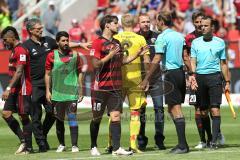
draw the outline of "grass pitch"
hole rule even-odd
[[[114,157],[111,155],[105,153],[104,149],[107,145],[108,133],[108,125],[107,127],[108,120],[107,116],[104,117],[101,124],[98,140],[98,147],[102,155],[99,157],[91,157],[89,150],[90,146],[89,120],[90,114],[90,109],[79,109],[80,114],[79,117],[79,143],[80,153],[71,153],[71,147],[68,124],[65,124],[66,131],[65,132],[65,138],[68,151],[61,153],[56,153],[55,151],[58,145],[57,138],[55,132],[55,125],[51,130],[48,137],[48,141],[52,149],[46,153],[38,153],[20,156],[14,155],[14,153],[18,147],[19,142],[17,138],[10,130],[3,119],[0,117],[0,160],[36,160],[40,159],[49,160],[74,160],[97,159],[127,159],[135,160],[139,159],[154,160],[226,160],[240,160],[240,154],[240,117],[235,120],[231,117],[230,109],[226,107],[222,107],[222,121],[221,130],[225,137],[226,141],[224,146],[214,151],[206,149],[200,151],[193,148],[199,142],[199,138],[194,119],[194,107],[186,107],[184,110],[186,121],[186,133],[191,152],[183,155],[173,155],[168,153],[171,148],[176,145],[177,140],[175,128],[171,120],[166,111],[165,112],[165,144],[168,150],[160,151],[154,147],[154,115],[153,108],[147,108],[147,119],[146,134],[149,139],[147,150],[141,154],[134,154],[133,156],[125,157]],[[128,109],[124,109],[122,120],[122,133],[121,144],[126,150],[129,146],[129,116]],[[38,148],[33,140],[35,150],[37,151]],[[14,117],[17,117],[16,113]]]

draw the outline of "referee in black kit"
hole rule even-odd
[[[163,150],[167,148],[164,145],[164,140],[165,138],[163,134],[164,130],[164,117],[163,98],[163,94],[162,77],[160,69],[160,67],[158,67],[155,71],[150,81],[150,85],[149,94],[151,95],[154,107],[155,119],[155,135],[154,137],[155,143],[158,148],[158,149]],[[150,58],[152,62],[155,52],[154,44],[159,34],[155,32],[150,30],[150,24],[151,26],[150,17],[146,14],[141,14],[138,19],[139,23],[140,30],[138,34],[143,36],[150,47],[149,49],[150,53]],[[138,141],[139,149],[143,150],[147,147],[148,139],[145,134],[146,116],[146,107],[142,107],[140,111],[140,123],[141,121],[140,131],[138,137]],[[148,67],[149,64],[143,64]]]
[[[202,111],[210,109],[212,117],[212,141],[210,144],[210,148],[214,149],[218,148],[217,142],[217,138],[220,130],[221,119],[220,112],[220,107],[222,100],[222,92],[223,84],[222,82],[224,77],[225,83],[224,90],[229,92],[230,88],[230,84],[229,71],[226,60],[225,46],[225,42],[221,39],[213,35],[213,20],[210,16],[206,16],[202,18],[202,34],[204,35],[194,40],[193,40],[191,48],[191,61],[192,69],[196,74],[196,82],[198,83],[193,82],[191,86],[193,90],[197,90],[196,94],[197,98],[197,105],[200,106],[200,110],[202,115],[207,114]]]

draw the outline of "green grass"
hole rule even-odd
[[[149,139],[149,143],[147,149],[147,151],[142,154],[135,154],[129,157],[121,157],[121,159],[129,159],[133,160],[138,159],[157,160],[191,160],[204,160],[208,159],[215,160],[236,159],[236,160],[240,158],[240,139],[238,138],[240,134],[239,119],[235,120],[232,119],[229,108],[222,108],[222,131],[226,139],[226,144],[221,148],[215,151],[212,151],[208,149],[201,151],[195,150],[194,147],[199,141],[199,139],[194,119],[194,110],[192,107],[184,108],[187,125],[186,126],[186,133],[191,152],[183,155],[173,155],[168,153],[170,148],[176,145],[177,140],[175,128],[167,113],[165,113],[165,137],[166,135],[165,144],[168,150],[160,151],[154,148],[154,136],[153,109],[149,108],[147,111],[148,115],[146,133]],[[69,131],[67,123],[66,126],[66,144],[68,148],[68,151],[63,153],[55,153],[56,148],[58,145],[57,138],[55,134],[55,125],[52,129],[48,137],[49,143],[52,149],[46,153],[38,153],[20,156],[13,155],[18,146],[19,142],[15,135],[10,130],[1,117],[0,120],[0,160],[19,160],[52,159],[100,159],[118,159],[107,154],[104,154],[99,157],[91,157],[89,152],[90,142],[89,126],[90,120],[87,120],[89,110],[85,109],[80,109],[80,119],[83,118],[79,122],[79,143],[80,153],[71,153],[70,148],[71,150]],[[122,122],[122,134],[121,143],[124,148],[128,148],[129,144],[129,115],[126,108],[124,111]],[[105,116],[100,127],[100,132],[98,140],[99,148],[102,154],[107,144],[108,131],[107,124],[108,119]],[[34,149],[38,149],[34,140]]]

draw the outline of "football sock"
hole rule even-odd
[[[65,132],[64,121],[62,121],[58,119],[56,121],[56,132],[58,140],[61,145],[65,146],[65,136],[64,138]]]
[[[21,129],[19,124],[17,120],[11,115],[11,116],[7,118],[3,118],[6,122],[11,130],[13,131],[15,135],[17,135],[19,139],[21,142],[22,143],[26,142],[25,141],[25,138],[24,138],[22,129]]]
[[[186,140],[185,131],[185,119],[183,118],[177,118],[175,119],[174,120],[176,129],[178,138],[178,144],[181,149],[183,149],[187,147],[188,147]]]
[[[135,149],[136,148],[137,148],[136,144],[136,140],[139,133],[140,127],[140,119],[139,121],[140,113],[137,111],[131,111],[131,115],[129,116],[131,116],[130,125],[130,147]]]
[[[118,150],[120,146],[121,130],[121,125],[120,121],[114,121],[116,122],[111,122],[110,127],[110,129],[112,137],[112,143],[113,151],[114,151]]]
[[[212,136],[212,142],[215,143],[217,142],[217,138],[219,133],[221,121],[221,117],[219,116],[213,116],[212,119],[212,134],[213,138]]]
[[[206,143],[205,134],[203,126],[202,119],[200,114],[195,113],[195,120],[198,131],[200,138],[201,142],[202,142]]]
[[[99,130],[100,122],[98,121],[94,121],[92,120],[90,124],[90,128],[91,142],[91,148],[97,147],[97,139]]]

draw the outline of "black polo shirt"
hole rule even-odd
[[[30,55],[30,59],[31,77],[32,85],[35,86],[45,86],[44,80],[45,70],[45,66],[46,58],[49,52],[50,52],[54,49],[57,49],[58,47],[55,40],[52,38],[47,36],[40,38],[40,43],[37,43],[35,42],[31,39],[29,39],[23,43],[23,46],[29,51]]]
[[[150,55],[150,60],[152,61],[155,55],[155,41],[156,41],[159,34],[150,30],[147,35],[141,33],[141,31],[140,31],[136,34],[142,35],[145,39],[150,48],[149,47]],[[157,82],[161,75],[160,68],[159,66],[155,71],[153,75],[152,76],[151,81],[150,79],[150,84],[153,84]]]

